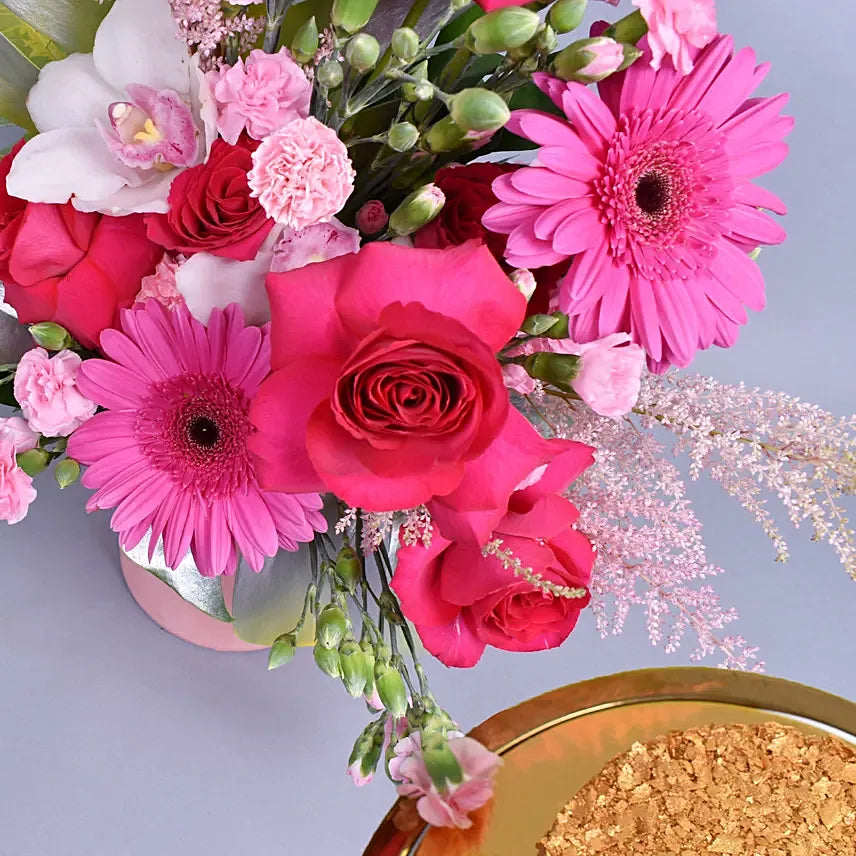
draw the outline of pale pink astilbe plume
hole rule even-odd
[[[848,573],[856,580],[856,538],[839,498],[856,493],[856,416],[838,418],[816,406],[784,394],[724,384],[707,377],[671,375],[645,378],[637,407],[650,415],[641,422],[646,427],[661,425],[676,436],[675,452],[689,456],[691,477],[695,479],[705,472],[751,513],[775,545],[779,562],[788,559],[787,544],[765,502],[770,494],[778,497],[794,527],[807,520],[813,528],[813,539],[829,541]]]
[[[264,27],[264,20],[241,13],[233,16],[224,16],[221,0],[170,0],[178,35],[192,51],[199,54],[201,69],[205,71],[218,67],[223,61],[217,54],[228,39],[236,40],[237,53],[242,56],[253,46]]]
[[[212,311],[207,328],[192,317],[185,305],[169,311],[155,301],[148,301],[139,308],[122,312],[122,331],[107,329],[99,342],[107,359],[89,359],[81,366],[79,390],[105,409],[74,433],[67,448],[70,456],[88,467],[81,482],[95,492],[87,504],[88,511],[115,508],[111,524],[125,550],[133,549],[151,529],[150,557],[162,537],[167,565],[175,568],[190,550],[201,573],[208,576],[235,572],[239,553],[256,572],[261,570],[265,559],[281,549],[293,551],[326,528],[320,495],[272,493],[259,489],[247,442],[254,430],[249,418],[250,401],[270,371],[270,329],[246,326],[238,305]]]
[[[754,52],[747,48],[734,55],[732,38],[719,37],[699,53],[693,71],[685,77],[666,65],[657,72],[642,60],[599,84],[600,98],[583,85],[535,73],[532,78],[565,115],[558,116],[534,110],[514,111],[506,128],[540,145],[535,163],[495,179],[493,189],[500,202],[487,211],[482,222],[491,230],[509,235],[505,259],[513,266],[531,269],[574,259],[560,285],[559,308],[570,315],[570,335],[576,342],[589,342],[616,332],[626,332],[646,350],[652,371],[689,363],[698,349],[734,345],[740,326],[747,322],[746,308],[759,311],[765,304],[764,280],[750,253],[756,246],[783,242],[786,232],[760,209],[785,214],[785,205],[773,194],[750,182],[778,165],[788,153],[783,140],[792,127],[792,119],[780,115],[788,97],[749,98],[768,72],[768,65],[757,66]]]
[[[432,519],[426,506],[422,505],[411,509],[392,512],[366,512],[348,506],[334,527],[337,534],[347,533],[356,538],[359,523],[359,547],[365,556],[371,555],[385,541],[390,542],[394,535],[403,546],[419,544],[425,547],[430,546],[433,533]]]
[[[724,608],[712,587],[702,581],[723,572],[709,562],[701,535],[701,526],[687,497],[683,480],[661,444],[649,433],[640,431],[631,421],[603,418],[584,406],[573,407],[554,397],[535,393],[532,399],[549,424],[548,431],[596,447],[595,463],[575,482],[569,495],[580,511],[579,529],[584,532],[598,551],[591,582],[592,606],[600,634],[620,633],[632,608],[641,606],[646,611],[648,631],[652,644],[663,645],[668,652],[675,651],[688,631],[697,637],[691,660],[699,660],[719,652],[723,667],[760,670],[762,664],[754,663],[757,651],[740,636],[720,636],[720,631],[737,618],[735,610]]]

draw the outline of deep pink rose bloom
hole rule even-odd
[[[119,309],[131,306],[140,288],[141,278],[153,272],[163,250],[148,239],[142,216],[135,214],[119,217],[77,211],[70,203],[60,204],[30,203],[9,195],[6,190],[6,178],[23,141],[0,161],[0,278],[5,284],[5,301],[15,308],[22,323],[53,321],[63,326],[84,346],[94,348],[103,329],[117,325]]]
[[[11,525],[19,522],[25,518],[28,512],[29,506],[36,498],[37,492],[32,486],[32,478],[25,473],[17,466],[15,446],[8,440],[0,439],[0,521],[4,521]]]
[[[392,584],[407,618],[413,622],[426,648],[448,666],[469,667],[477,663],[487,645],[511,651],[534,651],[557,647],[569,636],[589,598],[569,599],[544,592],[508,569],[493,555],[483,556],[481,545],[486,542],[485,528],[526,567],[559,586],[586,588],[596,554],[585,536],[571,527],[579,516],[576,507],[559,493],[592,462],[591,448],[574,442],[542,440],[542,444],[552,443],[552,460],[538,468],[507,497],[500,521],[494,523],[481,512],[474,514],[459,513],[457,525],[451,515],[440,515],[432,508],[438,526],[427,549],[421,545],[400,548]],[[495,470],[502,472],[505,460],[497,455]],[[477,540],[466,539],[467,531],[479,536]]]
[[[495,355],[519,328],[527,304],[485,247],[472,243],[448,250],[419,250],[376,242],[354,254],[267,277],[272,314],[273,374],[262,386],[251,410],[257,433],[249,440],[264,488],[279,491],[331,491],[352,506],[381,511],[412,507],[454,491],[464,477],[466,464],[481,456],[503,429],[511,408]]]

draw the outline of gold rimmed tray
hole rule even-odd
[[[634,741],[648,741],[668,731],[712,724],[783,722],[811,733],[831,734],[856,746],[856,703],[804,685],[762,675],[704,668],[675,668],[626,672],[566,686],[499,713],[472,731],[471,735],[502,756],[504,763],[497,778],[494,801],[476,815],[473,828],[465,831],[427,828],[408,801],[397,801],[373,837],[363,856],[535,856],[535,843],[546,833],[561,807],[614,756],[629,749]]]

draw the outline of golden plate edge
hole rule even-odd
[[[850,736],[856,743],[856,703],[822,690],[795,682],[760,674],[703,667],[669,667],[628,671],[595,678],[557,688],[499,712],[470,731],[469,735],[501,755],[534,736],[564,722],[605,709],[657,701],[706,701],[730,704],[791,716],[829,727]],[[406,801],[401,799],[394,804],[381,823],[362,856],[411,856],[413,848],[427,827],[425,823],[403,830],[398,827],[396,819]]]

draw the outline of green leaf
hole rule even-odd
[[[161,542],[159,541],[151,562],[148,557],[149,533],[136,547],[125,553],[131,560],[147,570],[170,587],[184,599],[211,617],[227,623],[233,620],[226,606],[223,596],[221,580],[217,577],[206,577],[201,574],[189,553],[174,570],[167,567]]]
[[[40,69],[49,62],[60,60],[66,56],[66,52],[43,34],[34,29],[12,13],[5,5],[0,5],[0,32],[30,62]]]
[[[10,381],[0,385],[0,405],[16,408],[18,407],[18,403],[13,394],[13,383]]]
[[[14,85],[0,75],[0,114],[8,125],[16,125],[29,132],[35,132],[36,129],[26,107],[26,102],[29,90]]]
[[[451,20],[440,32],[437,38],[437,44],[442,45],[451,42],[463,34],[473,22],[484,15],[485,11],[475,4]]]
[[[301,544],[298,552],[280,551],[276,557],[266,561],[261,573],[256,573],[242,561],[237,571],[232,606],[234,618],[234,631],[238,637],[250,643],[267,646],[272,644],[283,632],[295,627],[302,611],[307,588],[311,581],[311,569],[309,548],[307,544]],[[296,642],[300,645],[311,644],[314,639],[314,622],[310,618],[305,624]]]
[[[314,17],[319,31],[329,26],[332,7],[332,0],[306,0],[306,2],[297,3],[289,7],[286,13],[281,30],[278,45],[290,47],[294,38],[301,27]]]
[[[95,32],[110,8],[110,2],[99,3],[94,0],[4,0],[3,4],[17,17],[68,52],[91,52],[93,47]]]
[[[536,109],[556,115],[564,115],[562,112],[546,94],[533,83],[528,83],[514,91],[509,103],[510,109]]]

